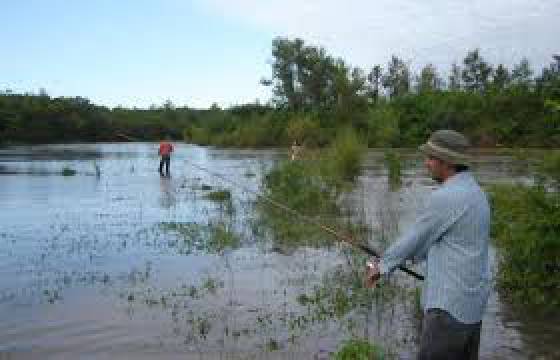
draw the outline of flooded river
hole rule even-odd
[[[171,164],[171,178],[161,178],[158,173],[157,143],[126,143],[118,144],[79,144],[0,148],[0,359],[327,359],[346,339],[365,338],[383,347],[392,358],[415,358],[419,328],[416,282],[398,273],[386,289],[370,292],[370,297],[350,296],[353,283],[361,280],[350,265],[351,251],[346,245],[288,247],[275,243],[260,221],[253,203],[265,172],[288,155],[282,150],[228,150],[177,144]],[[357,185],[344,201],[345,208],[352,210],[352,216],[372,231],[366,240],[382,249],[397,231],[408,223],[433,185],[415,153],[402,152],[405,162],[402,189],[389,192],[382,150],[369,150]],[[494,291],[482,324],[481,359],[560,358],[560,316],[527,309],[511,309]],[[528,180],[523,162],[504,155],[482,154],[474,171],[483,184]],[[220,202],[208,198],[209,192],[228,189],[232,197]]]

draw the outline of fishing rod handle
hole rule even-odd
[[[424,276],[407,268],[404,266],[400,265],[399,267],[398,265],[398,269],[410,275],[419,280],[424,280]],[[357,244],[358,246],[368,254],[377,258],[380,258],[379,254],[368,246],[363,244]]]

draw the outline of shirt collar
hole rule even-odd
[[[462,182],[470,178],[471,178],[471,176],[470,171],[462,171],[460,172],[455,174],[447,179],[442,185],[447,186],[458,182]]]

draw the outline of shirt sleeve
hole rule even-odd
[[[411,259],[424,260],[429,249],[457,220],[466,209],[466,204],[461,204],[446,193],[434,193],[430,198],[425,209],[416,220],[413,226],[397,239],[397,241],[388,248],[380,260],[380,273],[383,275],[388,275],[407,260]]]

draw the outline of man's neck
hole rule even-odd
[[[455,169],[450,169],[446,171],[442,174],[442,183],[444,183],[454,176],[458,173]]]

